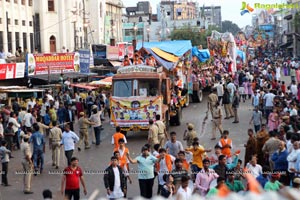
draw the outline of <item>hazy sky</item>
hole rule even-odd
[[[201,7],[204,3],[207,7],[212,5],[217,6],[221,6],[222,14],[222,21],[225,20],[229,20],[239,25],[239,27],[243,27],[247,25],[251,25],[251,14],[247,13],[245,15],[241,16],[240,14],[242,3],[244,1],[248,3],[253,7],[254,3],[268,4],[273,3],[271,4],[278,3],[284,3],[287,1],[283,0],[189,0],[190,1],[194,1],[198,2]],[[127,6],[136,6],[137,2],[139,2],[139,0],[127,0],[123,0],[124,5]],[[149,0],[151,4],[153,13],[156,13],[157,8],[157,4],[159,4],[160,0]],[[140,0],[141,1],[148,1],[146,0]]]

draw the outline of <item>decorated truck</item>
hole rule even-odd
[[[166,126],[168,128],[170,123],[175,123],[180,126],[182,115],[182,107],[180,101],[189,100],[184,97],[188,95],[187,91],[183,91],[181,94],[182,98],[176,98],[173,89],[172,91],[171,81],[165,72],[157,72],[157,69],[153,67],[144,65],[133,65],[120,68],[112,79],[112,97],[110,97],[111,119],[111,126],[120,126],[122,131],[125,135],[129,131],[138,131],[149,130],[149,119],[156,120],[156,115],[160,115]]]

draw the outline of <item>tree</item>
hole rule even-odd
[[[184,27],[180,29],[173,30],[170,36],[170,39],[173,40],[191,40],[191,42],[193,46],[197,46],[202,45],[202,48],[206,49],[207,47],[207,36],[211,36],[211,34],[213,30],[220,31],[218,27],[214,26],[209,26],[208,29],[207,29],[203,31],[199,30],[199,28]]]
[[[237,24],[236,24],[231,21],[225,20],[226,21],[222,21],[222,28],[221,32],[230,32],[234,35],[238,33],[240,30],[240,29]]]

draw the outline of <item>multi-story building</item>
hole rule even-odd
[[[157,13],[161,13],[161,9],[164,9],[166,13],[166,17],[170,19],[168,20],[182,20],[195,19],[198,17],[197,8],[198,6],[196,2],[189,1],[185,0],[181,0],[169,1],[164,0],[162,1],[161,1],[157,8]],[[159,21],[162,16],[158,14]]]
[[[115,41],[122,41],[122,12],[123,4],[121,0],[75,0],[69,1],[61,0],[34,0],[35,16],[35,46],[42,52],[58,52],[67,50],[72,51],[82,48],[87,48],[91,44],[110,44],[112,39]]]
[[[208,24],[208,25],[212,25],[216,26],[220,28],[222,27],[222,19],[221,10],[221,6],[204,6],[204,13],[206,20]]]
[[[121,42],[123,41],[122,28],[122,8],[124,8],[123,2],[120,0],[106,0],[105,3],[105,8],[104,27],[104,44],[108,44],[117,42]]]
[[[35,22],[35,45],[37,49],[41,52],[59,52],[68,50],[73,51],[84,47],[84,24],[87,12],[85,10],[85,1],[80,0],[70,1],[46,0],[34,0]]]
[[[138,2],[136,7],[127,7],[126,10],[126,14],[125,16],[127,20],[125,21],[131,23],[146,22],[151,23],[152,13],[152,8],[149,1],[141,1],[143,2]]]
[[[286,54],[295,58],[300,56],[300,0],[290,0],[286,3],[293,4],[298,4],[298,8],[293,8],[288,10],[288,12],[284,12],[287,14],[285,14],[283,23],[286,24],[286,28],[283,30],[284,36],[284,42],[281,46],[282,49],[285,50]]]
[[[33,0],[2,0],[0,3],[0,49],[2,49],[6,52],[10,51],[14,54],[17,47],[22,47],[23,51],[26,48],[28,52],[32,52],[34,48],[34,41],[33,28],[34,24],[33,13]]]

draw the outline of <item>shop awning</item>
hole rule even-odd
[[[96,87],[83,84],[71,84],[72,87],[75,87],[84,89],[89,90],[94,90],[98,88]]]
[[[178,62],[179,58],[180,57],[174,56],[174,55],[161,50],[158,48],[154,47],[150,49],[152,50],[152,51],[159,56],[164,59],[171,62]]]

